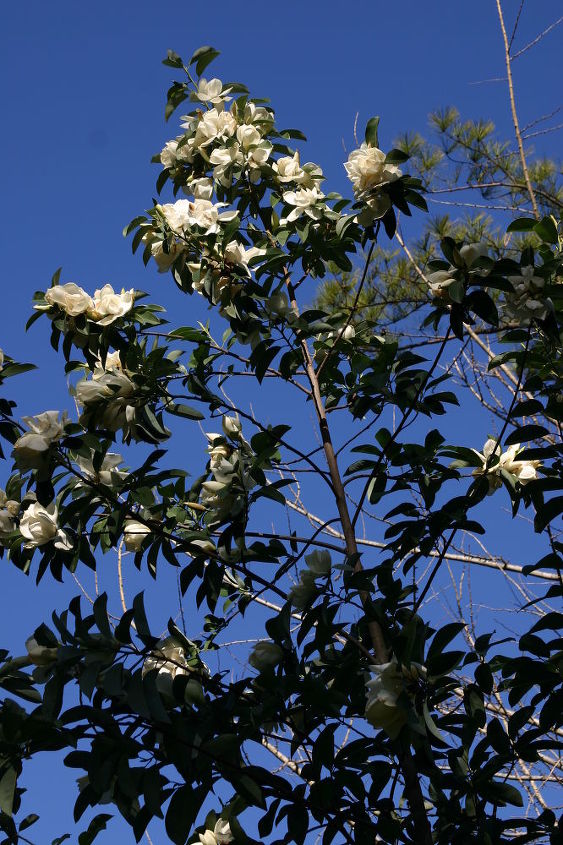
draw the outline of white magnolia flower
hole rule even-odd
[[[290,309],[290,303],[287,294],[283,291],[275,291],[265,303],[265,307],[269,314],[275,316],[282,317],[286,315]]]
[[[68,537],[64,531],[58,527],[58,510],[54,502],[46,508],[34,501],[25,511],[21,518],[19,528],[22,535],[27,541],[24,545],[25,549],[39,547],[53,540],[55,547],[64,550],[68,550],[73,547]]]
[[[161,163],[166,169],[170,169],[174,167],[180,162],[190,163],[193,159],[193,152],[191,147],[185,137],[181,135],[174,139],[167,142],[161,152],[160,157]]]
[[[190,94],[190,100],[198,100],[205,103],[209,102],[216,105],[230,100],[232,98],[224,96],[230,92],[230,88],[223,89],[223,85],[220,79],[214,78],[208,81],[202,77],[198,83],[197,90]]]
[[[448,287],[458,278],[456,268],[450,265],[449,269],[436,271],[427,276],[428,285],[431,293],[436,297],[447,297]],[[488,247],[486,243],[482,242],[465,244],[459,250],[460,255],[463,260],[467,271],[471,271],[471,269],[477,260],[488,255]],[[487,271],[483,268],[475,268],[474,272],[486,273]]]
[[[238,413],[233,416],[223,416],[222,423],[223,430],[226,436],[235,439],[239,439],[242,435],[242,425]]]
[[[277,174],[278,181],[282,183],[294,182],[299,184],[304,176],[305,172],[301,167],[300,162],[299,153],[295,152],[294,156],[285,156],[280,158],[272,165]]]
[[[364,142],[359,149],[353,151],[344,165],[348,176],[353,185],[355,194],[358,196],[399,178],[402,174],[401,170],[395,165],[385,163],[385,155],[379,148],[370,146]]]
[[[245,107],[244,116],[244,123],[257,126],[262,135],[266,134],[272,126],[274,122],[274,118],[272,112],[263,106],[257,106],[252,102],[248,102]]]
[[[69,316],[75,317],[87,312],[93,306],[93,300],[83,289],[74,283],[67,283],[62,285],[56,285],[48,289],[45,294],[45,299],[48,306],[40,305],[34,305],[35,309],[42,310],[48,307],[57,306]]]
[[[546,281],[541,277],[534,274],[534,268],[531,264],[520,268],[520,274],[507,277],[514,289],[514,294],[506,293],[506,309],[510,317],[525,326],[534,318],[542,320],[546,318],[548,312],[548,308],[543,291]]]
[[[5,491],[0,488],[0,542],[14,531],[16,527],[16,518],[20,509],[20,503],[13,500],[8,500]]]
[[[305,214],[315,221],[321,218],[326,207],[322,201],[325,195],[315,187],[313,188],[300,188],[297,192],[290,191],[283,194],[283,201],[294,208],[283,222],[293,222]]]
[[[317,550],[305,556],[305,561],[311,572],[318,576],[323,576],[330,573],[332,564],[330,554],[327,550]]]
[[[92,451],[91,457],[87,458],[81,455],[76,456],[76,462],[82,474],[96,483],[107,486],[111,486],[122,481],[126,477],[127,473],[118,469],[118,467],[123,461],[122,456],[116,453],[107,452],[104,457],[101,465],[98,470],[95,469],[93,463],[94,452]]]
[[[482,454],[473,450],[482,462],[482,467],[473,470],[473,476],[485,475],[489,485],[489,495],[502,486],[502,474],[503,470],[511,475],[523,485],[537,478],[537,468],[541,466],[541,460],[518,460],[517,456],[523,449],[520,444],[514,444],[508,448],[506,452],[502,452],[500,446],[495,439],[489,438],[484,445]]]
[[[198,199],[211,200],[213,193],[213,182],[210,178],[202,177],[203,178],[192,179],[189,183],[189,189],[195,198]]]
[[[39,645],[35,637],[31,637],[26,640],[25,644],[28,655],[33,664],[37,666],[47,666],[57,660],[57,655],[58,651],[57,647],[49,647]]]
[[[408,667],[399,667],[395,657],[390,662],[378,665],[372,667],[376,677],[369,681],[366,685],[368,691],[365,714],[366,718],[373,726],[383,729],[393,739],[397,738],[401,729],[408,719],[407,709],[400,704],[399,699],[402,695],[412,699],[417,688],[419,680],[426,678],[426,668],[415,662]]]
[[[281,662],[283,655],[283,650],[279,645],[271,641],[262,641],[255,644],[249,656],[249,664],[260,672],[270,667],[274,667]]]
[[[231,169],[237,166],[241,167],[245,161],[240,146],[236,142],[227,147],[220,147],[213,150],[210,156],[210,163],[214,165],[213,174],[215,180],[225,187],[231,187],[233,175]]]
[[[201,147],[205,147],[216,140],[225,140],[231,137],[235,134],[237,127],[237,122],[231,111],[220,110],[213,108],[202,115],[200,119],[191,117],[181,126],[194,134],[189,143],[192,149],[196,150]]]
[[[184,234],[195,226],[203,230],[206,235],[217,233],[222,222],[229,222],[237,215],[237,211],[225,212],[218,211],[226,204],[213,204],[211,201],[197,198],[193,201],[187,200],[179,200],[175,203],[158,206],[170,228],[178,234]]]
[[[82,379],[76,386],[75,391],[77,402],[82,405],[88,410],[99,403],[103,403],[100,419],[100,424],[112,431],[116,431],[134,418],[134,408],[131,402],[135,389],[135,385],[126,373],[114,366],[110,360],[108,369],[108,361],[106,361],[106,370],[100,366],[95,369],[91,379]]]
[[[44,462],[47,453],[52,444],[61,439],[64,435],[68,418],[66,410],[59,419],[59,411],[54,410],[45,412],[33,417],[23,417],[23,421],[27,424],[30,430],[24,433],[14,444],[13,455],[18,465],[22,468],[39,468]]]
[[[300,573],[300,580],[298,584],[293,585],[288,594],[288,598],[295,607],[299,610],[303,610],[318,591],[315,579],[315,574],[309,570],[305,570]]]
[[[133,306],[135,292],[133,288],[126,292],[123,288],[120,294],[116,293],[110,284],[106,284],[102,288],[95,291],[93,299],[93,305],[87,314],[91,319],[99,324],[104,326],[110,324],[130,311]]]
[[[146,233],[142,239],[144,243],[150,243],[151,254],[157,265],[159,273],[167,272],[178,257],[185,249],[185,245],[181,243],[174,241],[168,244],[166,250],[164,248],[164,240],[151,234]]]
[[[157,671],[156,686],[159,692],[167,699],[174,703],[173,688],[174,679],[179,676],[208,675],[209,671],[206,665],[201,661],[198,666],[190,665],[184,648],[175,637],[170,636],[159,641],[150,655],[145,659],[142,670],[142,677],[152,671]],[[199,704],[203,702],[203,690],[201,685],[193,676],[188,682],[184,693],[186,702]]]
[[[250,171],[249,175],[251,182],[256,183],[260,177],[260,170],[266,163],[273,149],[272,145],[266,141],[262,141],[260,144],[253,147],[247,151],[247,156],[246,161]]]
[[[219,819],[217,822],[213,831],[207,830],[202,834],[198,834],[201,845],[228,845],[234,840],[230,828],[229,823],[223,819]]]
[[[151,533],[150,528],[143,523],[135,520],[126,520],[124,526],[124,532],[123,536],[126,549],[135,552],[139,551],[146,536],[147,536]]]
[[[257,128],[251,125],[243,124],[237,128],[236,134],[237,140],[243,150],[247,150],[252,146],[259,144],[261,141],[261,135]]]

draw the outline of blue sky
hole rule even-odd
[[[13,383],[21,413],[35,413],[48,408],[69,406],[62,365],[49,348],[45,320],[24,335],[33,291],[48,287],[53,271],[63,264],[62,281],[75,281],[91,291],[105,283],[148,290],[154,300],[185,311],[184,323],[191,321],[193,300],[177,299],[168,278],[144,267],[120,234],[125,223],[151,205],[157,169],[149,160],[178,129],[174,117],[167,128],[163,120],[164,96],[174,72],[160,64],[169,47],[186,57],[200,44],[211,44],[222,52],[209,75],[245,82],[253,95],[270,97],[280,125],[299,127],[308,136],[307,159],[320,162],[327,177],[326,189],[348,192],[342,162],[353,145],[353,125],[358,112],[360,127],[372,115],[381,114],[380,143],[385,149],[404,128],[426,132],[428,111],[453,103],[466,118],[492,118],[505,138],[513,137],[505,83],[482,81],[505,76],[501,38],[494,0],[383,3],[378,0],[348,3],[322,2],[267,4],[262,2],[154,4],[143,0],[87,4],[66,0],[33,0],[4,7],[0,76],[4,121],[0,138],[3,196],[1,224],[4,290],[0,346],[16,359],[41,363],[41,371]],[[514,64],[522,125],[557,108],[557,80],[561,79],[561,41],[557,29]],[[39,608],[61,607],[63,595],[77,592],[73,583],[62,589],[46,581],[37,593],[3,562],[4,593],[25,602],[26,613],[3,611],[2,642],[24,638],[40,621]],[[515,42],[521,48],[558,17],[561,4],[555,0],[527,1]],[[557,134],[538,136],[535,148],[550,155],[557,150]],[[505,9],[509,30],[520,2],[509,0]],[[45,806],[47,822],[58,812]],[[54,836],[62,827],[46,827]],[[113,842],[110,832],[99,841]]]

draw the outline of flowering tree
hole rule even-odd
[[[168,91],[167,119],[185,102],[192,108],[159,156],[158,191],[171,187],[175,198],[131,222],[132,244],[188,297],[195,319],[172,327],[140,291],[103,287],[92,294],[56,275],[49,290],[36,294],[32,319],[50,319],[52,344],[63,353],[78,411],[76,418],[49,410],[15,423],[12,403],[3,399],[0,433],[13,445],[14,472],[8,479],[0,513],[1,545],[15,566],[40,578],[97,569],[106,554],[117,560],[119,597],[77,598],[31,633],[22,656],[2,652],[0,730],[0,825],[8,842],[30,841],[25,831],[35,821],[19,781],[25,760],[42,751],[67,749],[65,764],[80,771],[74,819],[95,808],[80,845],[91,843],[110,818],[97,807],[112,802],[140,841],[152,819],[161,819],[173,843],[284,842],[486,843],[563,841],[552,805],[561,774],[561,613],[561,549],[555,523],[563,508],[561,461],[561,247],[557,196],[538,208],[531,179],[523,178],[532,211],[512,220],[499,247],[452,232],[439,240],[440,252],[409,249],[397,227],[398,219],[426,209],[420,145],[413,151],[406,142],[386,153],[379,148],[377,117],[345,163],[354,198],[326,192],[322,170],[292,147],[303,135],[276,127],[274,111],[240,85],[202,77],[217,51],[204,46],[186,63],[172,52],[164,62],[182,75]],[[456,613],[445,621],[436,589],[454,563],[521,575],[521,604],[530,604],[515,635],[501,636],[468,616],[462,577],[454,578]],[[382,326],[389,304],[365,297],[377,289],[376,259],[396,237],[416,278],[416,305]],[[486,551],[471,554],[463,544],[482,533],[501,544],[494,527],[507,507],[528,513],[537,558],[522,568]],[[444,415],[461,402],[468,410],[475,399],[479,409],[493,408],[497,428],[469,440],[458,436]],[[176,567],[182,600],[170,595],[170,622],[164,635],[151,625],[151,594],[158,588],[162,567]],[[156,583],[128,603],[121,567],[127,553]],[[163,446],[199,442],[201,455],[187,466]],[[469,342],[480,345],[482,359],[463,365]],[[240,655],[238,668],[223,666],[226,647]],[[423,323],[424,343],[414,352],[413,326]],[[24,368],[5,357],[2,380]]]

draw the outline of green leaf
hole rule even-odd
[[[207,794],[207,787],[202,785],[194,788],[191,783],[183,786],[176,790],[171,799],[166,813],[165,822],[166,832],[174,845],[185,845],[186,841],[192,832],[198,813]]]
[[[530,231],[534,228],[536,221],[532,218],[518,218],[510,223],[507,228],[507,232],[519,232]]]
[[[12,815],[13,804],[17,778],[16,770],[11,766],[9,766],[0,777],[0,809],[7,815],[11,817]]]
[[[196,74],[201,75],[205,69],[220,53],[213,47],[207,45],[199,48],[194,52],[190,60],[189,65],[196,64]]]
[[[201,420],[206,417],[200,411],[189,406],[183,403],[179,403],[171,402],[166,406],[166,410],[171,414],[194,420]]]
[[[553,244],[558,244],[558,234],[556,225],[551,217],[546,216],[540,221],[536,222],[533,226],[533,231],[545,242]]]
[[[376,116],[371,118],[367,123],[365,130],[365,141],[369,146],[379,148],[378,132],[378,128],[380,120],[380,116]]]
[[[543,503],[541,510],[537,512],[534,521],[534,527],[536,532],[541,532],[549,523],[563,512],[563,496],[557,496]]]
[[[502,805],[509,804],[514,806],[523,807],[523,799],[521,794],[517,788],[508,783],[504,783],[496,781],[492,781],[484,784],[481,790],[482,795],[489,803]]]
[[[411,157],[406,153],[399,149],[394,148],[388,152],[385,159],[386,163],[399,164],[406,162]]]
[[[466,627],[465,623],[449,623],[439,630],[436,633],[428,650],[427,659],[431,659],[442,653],[447,645]]]
[[[541,438],[543,436],[549,432],[544,426],[535,424],[529,424],[527,425],[517,427],[505,440],[505,446],[508,446]]]
[[[78,840],[79,845],[90,845],[97,837],[98,833],[107,828],[107,823],[113,816],[109,814],[101,813],[94,817],[90,823],[87,830],[79,835]]]

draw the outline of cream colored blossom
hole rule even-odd
[[[225,435],[234,439],[239,439],[242,435],[242,425],[238,413],[233,416],[224,416],[222,420],[222,425]]]
[[[283,201],[294,208],[283,221],[290,223],[296,221],[304,214],[315,220],[319,220],[322,216],[326,208],[323,202],[324,194],[316,188],[302,188],[297,191],[284,192],[283,197]]]
[[[143,523],[135,520],[126,520],[124,526],[124,532],[123,536],[126,549],[135,552],[139,551],[146,536],[148,536],[151,532],[149,527]]]
[[[45,411],[37,416],[23,417],[23,422],[27,424],[30,430],[24,433],[14,444],[13,454],[17,464],[22,468],[38,468],[43,465],[49,448],[64,436],[68,418],[66,411],[60,416],[59,411]]]
[[[107,452],[104,457],[101,465],[99,469],[95,469],[93,463],[94,453],[92,452],[91,457],[87,458],[81,455],[77,455],[76,462],[82,474],[97,484],[101,484],[107,486],[112,486],[123,481],[127,474],[123,471],[118,469],[119,465],[124,462],[122,456],[116,453]]]
[[[184,648],[178,642],[174,637],[168,637],[159,641],[150,655],[145,659],[142,670],[143,678],[148,672],[157,671],[156,682],[157,688],[162,695],[173,698],[173,682],[175,678],[184,675],[189,675],[192,670],[189,667]]]
[[[274,118],[272,112],[263,106],[257,106],[252,102],[248,102],[245,107],[244,115],[243,119],[245,124],[251,124],[257,126],[262,135],[266,134],[270,129],[274,122]]]
[[[167,169],[173,168],[179,163],[190,163],[193,159],[193,151],[189,143],[183,135],[167,142],[160,154],[160,159],[163,166]]]
[[[201,178],[193,179],[189,182],[188,188],[196,199],[211,200],[213,193],[213,181],[205,176]]]
[[[454,266],[451,265],[447,270],[439,270],[429,274],[426,278],[428,283],[429,289],[433,296],[443,298],[448,296],[448,289],[451,284],[458,279],[459,273]],[[482,242],[465,244],[460,248],[459,253],[465,265],[466,270],[469,272],[477,260],[488,255],[488,247],[486,243]],[[483,268],[475,268],[472,272],[484,273],[488,272]]]
[[[94,321],[103,326],[108,325],[126,314],[133,308],[135,289],[126,290],[122,288],[121,293],[116,293],[110,284],[106,284],[102,288],[95,291],[93,299],[93,305],[88,312],[88,316]]]
[[[353,151],[344,165],[348,176],[353,185],[355,194],[358,196],[397,179],[403,174],[396,165],[385,163],[385,154],[379,148],[370,146],[364,142],[358,149]]]
[[[237,127],[237,122],[231,111],[219,110],[214,108],[204,113],[200,118],[189,117],[182,127],[194,133],[189,142],[191,149],[196,150],[201,147],[205,147],[217,140],[225,140],[231,137],[235,134]]]
[[[198,82],[197,90],[190,94],[190,99],[194,100],[198,100],[205,103],[209,102],[215,105],[223,103],[231,99],[225,95],[229,93],[231,89],[227,88],[223,90],[223,85],[220,79],[214,78],[208,81],[202,77]]]
[[[214,166],[213,173],[214,179],[226,188],[232,185],[234,167],[241,167],[244,163],[244,158],[239,144],[236,142],[226,147],[220,147],[213,150],[210,156],[210,163]]]
[[[401,729],[408,721],[408,710],[399,700],[401,696],[413,700],[419,681],[426,679],[426,668],[415,662],[407,667],[399,667],[396,659],[392,658],[390,662],[373,666],[375,677],[366,684],[368,693],[365,714],[367,720],[375,727],[382,729],[393,739],[397,738]]]
[[[523,325],[528,325],[531,319],[545,319],[549,310],[543,290],[545,286],[545,280],[540,276],[535,275],[533,265],[522,266],[519,275],[507,276],[514,289],[514,293],[506,293],[506,310],[509,317]]]
[[[54,502],[46,508],[36,502],[28,506],[21,518],[19,528],[22,535],[27,542],[24,544],[25,548],[37,548],[53,540],[56,548],[63,550],[69,550],[72,546],[68,537],[64,531],[58,527],[58,510]]]
[[[247,150],[252,146],[261,142],[261,135],[257,128],[251,125],[243,124],[237,128],[236,134],[237,140],[243,150]]]
[[[193,201],[180,199],[175,203],[158,206],[159,210],[163,215],[170,228],[178,234],[185,234],[194,226],[203,230],[206,235],[217,233],[222,222],[228,222],[236,217],[236,212],[220,212],[220,208],[224,207],[224,204],[213,204],[211,201],[197,198]]]
[[[58,651],[57,647],[48,647],[39,645],[35,637],[31,637],[26,640],[25,644],[28,655],[33,664],[37,666],[48,666],[57,660]]]
[[[520,484],[524,485],[537,478],[537,469],[542,465],[540,460],[518,460],[518,455],[523,449],[520,444],[513,444],[505,452],[501,451],[500,445],[494,438],[489,438],[484,445],[482,454],[473,450],[482,462],[482,466],[473,470],[473,476],[485,475],[489,485],[489,494],[502,486],[502,470],[513,476]]]
[[[269,314],[274,316],[281,317],[285,316],[291,308],[287,294],[283,291],[275,291],[265,303],[265,307]]]
[[[230,845],[233,839],[229,824],[226,820],[218,819],[213,831],[207,830],[202,834],[198,834],[201,845]]]
[[[75,317],[87,312],[92,306],[93,302],[91,297],[80,287],[74,283],[68,283],[61,285],[56,285],[48,289],[45,294],[45,300],[48,306],[40,305],[35,305],[34,308],[41,310],[47,307],[57,306],[69,316]]]
[[[273,164],[273,168],[277,174],[278,180],[282,183],[294,182],[299,183],[304,174],[300,164],[299,153],[295,152],[294,156],[285,156],[280,158]]]

